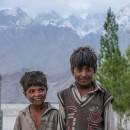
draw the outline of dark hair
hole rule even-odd
[[[70,62],[72,73],[74,69],[74,67],[81,68],[84,66],[85,66],[89,67],[87,68],[92,67],[94,70],[95,73],[97,69],[97,56],[94,50],[88,46],[84,46],[86,47],[80,47],[75,50],[74,51],[71,56],[70,58]]]
[[[42,86],[43,86],[47,89],[48,89],[47,86],[47,80],[46,76],[43,72],[39,71],[31,71],[29,72],[25,72],[25,73],[21,78],[20,83],[22,86],[24,91],[25,91],[30,87],[34,85],[35,87],[35,85]]]

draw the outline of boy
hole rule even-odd
[[[16,120],[13,130],[60,130],[63,128],[60,128],[61,123],[60,122],[60,117],[57,109],[51,106],[51,104],[47,102],[45,102],[46,97],[48,88],[47,85],[47,81],[46,76],[43,72],[37,71],[33,71],[29,72],[26,72],[21,79],[20,82],[23,88],[23,93],[27,99],[32,103],[24,109],[24,110],[20,112]]]
[[[91,48],[87,46],[88,47],[80,47],[75,50],[74,51],[70,57],[71,71],[75,79],[75,82],[68,88],[58,93],[58,97],[60,101],[60,113],[61,113],[64,120],[64,124],[65,130],[115,130],[114,125],[114,120],[112,106],[111,102],[113,101],[113,98],[106,89],[102,88],[93,81],[93,77],[96,72],[97,66],[97,57],[95,53]]]

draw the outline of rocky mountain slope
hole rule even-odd
[[[54,11],[47,14],[43,13],[40,14],[34,19],[21,9],[20,8],[16,8],[12,10],[7,9],[0,11],[0,49],[1,47],[0,56],[0,72],[2,75],[2,103],[23,103],[27,101],[23,96],[21,87],[19,83],[20,78],[25,71],[35,70],[39,70],[44,71],[47,75],[49,87],[49,91],[48,95],[47,100],[54,102],[57,102],[56,92],[66,87],[73,81],[73,77],[71,76],[69,63],[69,59],[70,55],[74,49],[80,46],[91,45],[98,53],[99,49],[99,40],[102,33],[102,26],[105,19],[105,14],[86,14],[84,17],[72,15],[65,18],[61,16]],[[129,32],[130,28],[130,6],[128,6],[123,8],[117,15],[116,13],[117,19],[118,24],[119,22],[119,39],[121,50],[124,54],[126,48],[130,43],[130,36]]]

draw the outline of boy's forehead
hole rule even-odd
[[[76,66],[73,68],[92,68],[92,66],[84,65],[82,66]]]
[[[37,85],[33,85],[28,88],[29,89],[33,89],[42,88],[46,88],[46,87],[42,85],[42,86]]]

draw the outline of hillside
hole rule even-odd
[[[103,23],[105,19],[105,14],[95,14],[91,15],[91,14],[86,15],[86,17],[76,16],[72,14],[68,18],[64,18],[58,14],[54,11],[47,14],[43,13],[40,14],[34,19],[26,13],[26,12],[19,8],[16,8],[12,10],[7,9],[0,11],[0,49],[1,47],[0,56],[0,72],[2,75],[2,103],[23,103],[27,101],[23,96],[21,87],[19,83],[20,78],[25,71],[35,70],[39,70],[44,71],[47,75],[49,87],[49,91],[47,99],[52,102],[56,102],[57,100],[56,93],[60,90],[67,87],[73,81],[73,77],[71,76],[70,69],[69,61],[70,55],[74,49],[80,46],[91,45],[98,53],[100,48],[99,43],[100,37],[103,32],[102,27]],[[124,54],[127,47],[130,43],[130,34],[128,33],[130,29],[130,6],[128,6],[123,8],[117,15],[117,21],[119,24],[119,43],[122,53]]]

